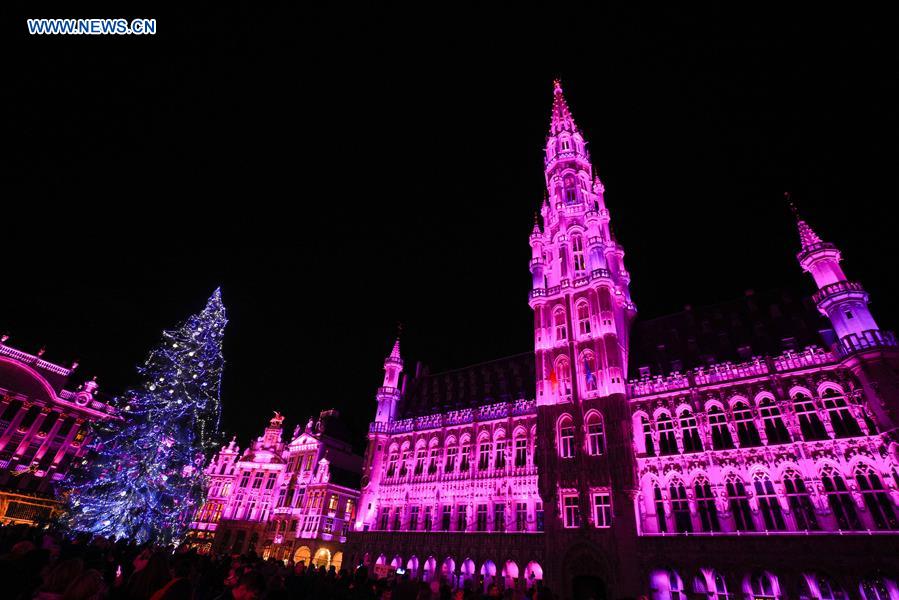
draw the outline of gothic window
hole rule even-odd
[[[685,409],[681,412],[679,417],[682,435],[683,449],[685,453],[698,452],[703,450],[702,444],[697,425],[696,418],[689,409]]]
[[[670,417],[667,413],[662,413],[657,417],[656,422],[658,434],[660,454],[665,455],[678,454],[678,449],[676,439],[674,432],[674,424]]]
[[[780,596],[776,592],[776,582],[773,576],[767,573],[758,572],[749,577],[749,585],[750,593],[747,597],[747,600],[777,600]]]
[[[567,340],[567,328],[565,310],[560,307],[553,312],[553,321],[555,333],[555,341],[558,342]]]
[[[594,412],[587,417],[586,434],[587,432],[587,451],[589,455],[597,456],[604,454],[604,431],[602,418],[599,414]]]
[[[455,471],[455,465],[456,459],[458,452],[458,448],[454,447],[447,448],[447,455],[446,459],[445,472],[449,473]]]
[[[544,531],[544,509],[543,504],[540,500],[535,503],[535,530],[540,532]]]
[[[758,501],[760,511],[764,521],[765,529],[771,531],[781,531],[786,529],[781,507],[776,494],[773,483],[767,474],[757,473],[754,478],[755,493]]]
[[[425,507],[424,516],[424,531],[429,532],[432,530],[432,507],[428,506],[429,507]]]
[[[610,494],[606,492],[593,494],[594,522],[595,527],[600,528],[610,528],[612,519]]]
[[[491,445],[490,441],[485,441],[480,444],[479,449],[479,453],[478,470],[485,470],[489,468],[490,461]]]
[[[392,530],[395,531],[400,531],[402,528],[402,507],[397,507],[394,511],[394,516]]]
[[[665,533],[668,531],[665,507],[665,501],[660,487],[657,483],[654,487],[654,494],[653,492],[655,510],[658,523],[658,533]]]
[[[831,388],[827,388],[822,395],[822,403],[829,416],[835,437],[838,438],[853,437],[862,435],[858,422],[852,414],[844,398],[838,392]]]
[[[700,518],[700,523],[703,531],[709,532],[720,531],[720,524],[716,505],[711,485],[707,478],[701,476],[694,484],[694,489],[698,513]]]
[[[450,531],[451,521],[452,506],[448,505],[444,505],[442,510],[441,531]]]
[[[641,416],[641,420],[644,436],[645,454],[649,456],[655,456],[655,451],[652,433],[651,424],[646,416]]]
[[[436,473],[439,453],[439,449],[437,447],[433,447],[429,450],[428,469],[428,473],[432,474]]]
[[[493,521],[493,531],[498,532],[505,532],[505,508],[504,503],[498,502],[493,505],[494,510]]]
[[[470,446],[467,444],[462,444],[460,451],[460,471],[465,472],[469,471],[470,451]]]
[[[731,476],[728,480],[726,486],[729,506],[734,522],[736,531],[754,531],[755,529],[751,513],[748,496],[743,481],[735,476]]]
[[[821,481],[827,496],[829,506],[837,521],[840,530],[858,530],[862,529],[851,495],[841,475],[833,467],[828,467],[822,472]]]
[[[823,440],[828,438],[825,428],[817,412],[817,409],[812,399],[807,395],[800,392],[793,396],[793,403],[794,411],[798,419],[802,436],[805,441]]]
[[[585,273],[586,269],[583,240],[581,236],[577,235],[572,237],[572,255],[574,270],[576,276],[581,276]],[[581,334],[589,333],[589,313],[588,311],[587,316],[588,321],[587,326],[587,331],[581,331]]]
[[[527,463],[527,442],[526,438],[518,438],[514,440],[515,448],[515,467],[525,467]]]
[[[503,439],[496,442],[495,455],[495,459],[494,463],[496,469],[504,469],[506,465],[506,443]]]
[[[488,508],[486,504],[481,504],[477,506],[476,517],[476,531],[483,532],[487,530],[487,508]]]
[[[759,411],[766,434],[768,445],[789,443],[792,441],[785,425],[779,409],[774,401],[770,398],[766,398],[759,403]]]
[[[869,465],[860,465],[856,468],[855,475],[858,486],[870,515],[877,529],[897,529],[899,526],[890,496],[884,488],[878,474]]]
[[[575,448],[574,435],[574,427],[572,419],[569,415],[565,415],[559,420],[558,431],[559,455],[563,458],[570,458],[574,457]]]
[[[596,367],[596,362],[593,353],[588,351],[582,355],[583,373],[583,383],[584,389],[588,392],[596,391],[598,387],[598,375]]]
[[[457,511],[457,526],[456,531],[463,532],[467,530],[467,505],[459,505]]]
[[[388,527],[389,515],[390,510],[388,507],[384,507],[381,509],[380,520],[379,518],[378,529],[386,531]]]
[[[589,306],[586,301],[582,301],[577,304],[576,310],[578,326],[578,332],[581,337],[587,335],[591,332],[590,313]],[[579,240],[581,238],[575,238]]]
[[[752,447],[761,445],[760,437],[754,421],[750,407],[744,401],[739,401],[734,404],[733,411],[733,415],[738,437],[741,447]]]
[[[718,571],[710,571],[707,575],[707,579],[710,585],[707,590],[704,582],[696,587],[698,593],[701,587],[705,591],[709,600],[730,600],[734,597],[728,590],[724,577]]]
[[[567,494],[562,496],[563,506],[563,524],[565,528],[576,528],[580,526],[580,522],[579,499],[577,494]]]
[[[812,504],[804,481],[799,473],[792,470],[787,470],[783,476],[783,481],[785,493],[790,510],[796,522],[796,528],[799,530],[818,530],[819,528],[816,515]]]
[[[416,461],[414,473],[416,475],[421,475],[424,471],[425,462],[427,453],[425,448],[420,448],[416,454]]]
[[[569,174],[563,178],[564,190],[564,197],[566,204],[575,204],[577,201],[577,193],[576,184],[574,176]],[[566,138],[563,142],[563,149],[567,149],[568,141]]]
[[[517,502],[516,505],[516,531],[522,532],[527,530],[527,503],[523,502]]]
[[[410,452],[407,447],[403,447],[401,454],[399,469],[399,476],[404,477],[407,473],[408,468],[408,464]]]
[[[688,533],[693,531],[689,506],[686,489],[682,482],[677,481],[673,481],[669,488],[669,492],[676,531],[680,533]]]
[[[556,363],[556,375],[558,380],[559,392],[564,398],[568,398],[571,393],[571,372],[568,360],[563,357],[563,358]]]
[[[712,406],[708,411],[708,416],[712,437],[712,445],[714,450],[732,449],[734,446],[732,437],[727,422],[726,416],[721,408],[717,406]]]

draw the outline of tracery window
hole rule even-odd
[[[426,459],[426,455],[427,451],[423,448],[422,448],[417,451],[416,456],[416,462],[414,472],[415,475],[420,475],[424,472],[424,468]]]
[[[479,453],[478,470],[488,470],[490,462],[491,444],[489,441],[482,441],[479,447]]]
[[[752,447],[761,445],[761,440],[752,415],[749,405],[742,401],[739,401],[734,404],[733,411],[733,415],[738,437],[741,447]]]
[[[846,530],[858,530],[862,529],[853,500],[842,476],[832,467],[826,467],[822,473],[821,480],[831,510],[837,522],[839,529]]]
[[[586,301],[582,301],[577,304],[576,310],[578,326],[578,332],[580,336],[588,335],[591,331],[590,312],[588,303]],[[583,261],[583,257],[581,254],[581,258]]]
[[[794,411],[798,419],[803,440],[808,441],[823,440],[828,438],[826,430],[817,411],[814,401],[807,395],[800,392],[793,396],[793,403]]]
[[[573,458],[575,453],[574,430],[573,422],[570,416],[566,415],[560,419],[558,428],[559,454],[562,458]]]
[[[558,342],[567,340],[567,329],[566,316],[563,308],[557,308],[553,314],[553,319],[555,334],[555,340]]]
[[[581,236],[577,235],[572,237],[572,254],[574,270],[576,276],[580,276],[584,274],[586,270],[584,253],[583,240]],[[588,325],[587,333],[589,333],[589,322]],[[588,312],[588,321],[589,319],[589,310]],[[581,331],[582,334],[586,332]],[[580,306],[578,310],[580,311]]]
[[[851,412],[844,398],[832,388],[827,388],[822,395],[822,403],[829,416],[835,437],[840,438],[861,436],[862,432],[857,421]]]
[[[646,416],[641,415],[641,420],[644,438],[645,454],[648,456],[655,456],[654,440],[653,439],[651,426],[650,422]]]
[[[680,533],[691,533],[693,529],[687,494],[684,484],[679,481],[673,481],[669,488],[669,493],[676,531]]]
[[[664,533],[668,531],[667,520],[665,508],[665,501],[660,486],[656,484],[653,492],[655,509],[658,525],[658,530],[660,533]]]
[[[726,486],[729,506],[734,522],[736,531],[754,531],[755,527],[752,518],[749,500],[743,481],[735,476],[731,476],[728,480]]]
[[[455,469],[456,458],[458,453],[458,448],[454,447],[447,448],[445,472],[449,473],[454,471]]]
[[[605,445],[604,434],[604,430],[602,418],[598,413],[592,413],[587,419],[586,434],[587,432],[587,450],[589,455],[597,456],[603,454]]]
[[[713,449],[717,450],[730,449],[734,448],[734,444],[727,422],[726,416],[721,408],[717,406],[712,406],[708,411],[709,424],[711,431]]]
[[[524,467],[527,463],[527,442],[526,438],[518,438],[514,440],[515,448],[515,467]]]
[[[657,417],[656,422],[658,432],[659,446],[661,455],[669,455],[678,453],[678,449],[676,439],[674,432],[674,424],[670,417],[667,413],[662,413]]]
[[[862,464],[857,467],[855,471],[856,480],[868,511],[876,527],[882,530],[895,529],[899,527],[891,498],[883,486],[879,475],[870,466]]]
[[[497,441],[495,447],[495,459],[494,464],[496,469],[504,469],[506,465],[506,442],[502,440]]]
[[[714,496],[711,485],[708,479],[704,477],[699,477],[694,484],[694,490],[699,517],[702,530],[707,532],[720,531],[720,523]]]
[[[776,600],[780,597],[776,592],[776,582],[771,574],[758,572],[749,577],[750,593],[748,600]]]
[[[757,473],[754,478],[754,484],[756,496],[764,522],[766,530],[781,531],[786,529],[782,509],[776,494],[773,483],[768,475],[763,473]]]
[[[698,429],[696,418],[690,410],[684,409],[680,414],[680,424],[681,428],[683,449],[684,453],[699,452],[703,450],[702,444]]]
[[[798,472],[791,470],[784,472],[783,479],[784,489],[790,511],[794,518],[798,530],[816,530],[820,529],[815,512],[808,493],[804,480]]]
[[[766,398],[759,403],[759,411],[765,431],[768,445],[789,443],[792,441],[788,431],[784,423],[779,409],[774,401],[770,398]]]

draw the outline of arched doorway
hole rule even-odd
[[[311,555],[311,549],[306,546],[302,546],[297,549],[294,555],[294,563],[299,564],[301,563],[308,567],[310,563]]]
[[[408,573],[411,579],[416,580],[418,577],[419,560],[416,556],[412,556],[408,561],[406,567]]]
[[[331,558],[330,551],[325,548],[320,548],[315,554],[313,561],[313,565],[317,568],[323,567],[326,569],[330,566]]]
[[[433,578],[437,567],[437,563],[436,559],[432,555],[425,561],[424,566],[422,579],[426,582],[430,582]]]
[[[335,567],[335,571],[339,572],[341,568],[343,559],[343,553],[339,551],[335,552],[331,559],[331,565]]]
[[[502,573],[505,589],[514,589],[515,583],[519,576],[519,568],[516,562],[510,560],[505,563]]]
[[[527,587],[529,588],[534,585],[537,581],[541,581],[543,578],[543,571],[539,563],[533,561],[528,563],[525,569],[525,578]]]
[[[460,586],[464,586],[466,582],[474,578],[476,571],[476,567],[474,561],[469,558],[463,562],[460,571]]]
[[[482,566],[480,572],[481,576],[483,577],[484,587],[483,591],[486,593],[490,585],[495,581],[497,570],[495,563],[489,560],[487,560]]]

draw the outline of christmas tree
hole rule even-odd
[[[220,385],[223,368],[222,341],[227,319],[218,288],[201,312],[189,318],[177,328],[163,332],[163,339],[138,370],[143,379],[142,387],[130,391],[118,400],[122,420],[96,423],[86,459],[73,467],[60,489],[66,489],[64,523],[70,530],[165,544],[179,542],[205,494],[204,463],[219,441]]]

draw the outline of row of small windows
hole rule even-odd
[[[732,474],[725,479],[726,508],[733,522],[733,530],[749,532],[761,530],[770,531],[817,531],[822,529],[803,477],[795,470],[787,470],[782,478],[784,500],[793,521],[788,524],[781,501],[769,476],[762,471],[754,475],[751,487],[758,504],[759,520],[754,519],[750,503],[749,488],[740,477]],[[697,529],[704,532],[724,532],[716,504],[713,486],[705,476],[699,476],[694,479],[693,488],[697,518],[694,523],[686,486],[682,481],[674,480],[668,486],[668,500],[665,500],[660,484],[653,485],[653,495],[658,533],[690,533]],[[879,475],[869,465],[859,465],[853,474],[873,527],[880,530],[899,530],[899,524],[892,500]],[[842,475],[831,467],[826,467],[821,473],[821,483],[829,507],[840,530],[860,531],[868,528],[863,525],[851,493]]]
[[[677,415],[677,423],[680,427],[680,446],[676,434],[675,422],[667,412],[659,413],[655,420],[655,431],[646,415],[639,415],[639,422],[642,433],[643,447],[638,450],[647,455],[667,455],[681,453],[700,452],[707,448],[715,450],[734,449],[737,441],[740,447],[754,447],[763,445],[758,424],[764,432],[767,445],[790,443],[800,438],[804,441],[816,441],[837,438],[855,437],[865,435],[859,423],[843,396],[829,387],[822,395],[820,411],[808,395],[801,393],[795,394],[792,399],[793,410],[799,429],[791,434],[775,401],[771,398],[764,398],[758,404],[758,417],[747,402],[740,400],[733,404],[730,421],[721,406],[711,405],[706,412],[709,428],[709,436],[704,445],[694,414],[686,407]],[[862,418],[869,433],[876,433],[876,427],[869,415],[865,412]],[[826,414],[832,432],[831,436],[821,417],[821,413]],[[735,440],[729,423],[733,423],[733,431],[737,434]]]
[[[601,415],[595,411],[591,411],[584,418],[584,429],[583,448],[587,455],[596,456],[602,455],[605,451],[605,432],[604,425]],[[560,457],[564,459],[574,458],[577,452],[577,444],[575,438],[576,430],[572,416],[566,413],[559,418],[557,428],[557,450]]]
[[[660,569],[650,573],[650,590],[652,600],[682,600],[699,597],[714,600],[734,600],[741,598],[748,600],[781,600],[788,597],[784,592],[777,576],[767,571],[755,571],[742,577],[740,586],[729,586],[727,577],[713,569],[703,569],[692,580],[692,594],[678,572],[672,569]],[[823,600],[848,600],[854,597],[864,600],[889,600],[899,597],[899,588],[894,580],[877,577],[863,579],[857,582],[857,593],[851,596],[842,586],[828,576],[818,573],[804,573],[800,579],[799,598]]]

